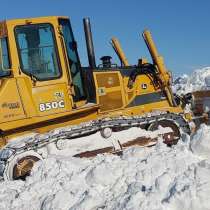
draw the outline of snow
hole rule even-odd
[[[50,155],[43,160],[38,162],[33,169],[30,177],[27,177],[26,181],[6,181],[0,182],[0,210],[89,210],[149,210],[178,210],[182,209],[187,210],[210,210],[210,141],[210,126],[202,125],[191,138],[184,133],[178,144],[172,147],[168,147],[162,143],[161,134],[162,131],[152,132],[148,132],[135,128],[113,134],[111,141],[102,139],[98,133],[92,135],[88,137],[81,138],[80,147],[75,149],[76,141],[66,142],[62,142],[60,146],[67,149],[58,151],[52,149]],[[95,150],[101,146],[107,146],[107,142],[112,145],[114,140],[120,140],[123,142],[129,138],[135,138],[140,135],[151,136],[158,136],[159,141],[154,147],[140,147],[134,146],[125,150],[122,156],[104,154],[88,159],[85,158],[81,159],[72,157],[73,154],[81,152],[95,144]],[[193,91],[205,89],[209,88],[210,74],[210,67],[196,70],[191,76],[184,75],[175,80],[173,89],[179,94],[184,94]]]
[[[133,140],[139,137],[142,137],[155,138],[162,135],[162,134],[170,132],[172,130],[169,128],[162,128],[153,132],[144,130],[136,127],[134,127],[127,130],[126,130],[119,132],[113,132],[110,138],[106,139],[105,139],[101,136],[99,132],[87,137],[82,137],[79,139],[72,139],[71,141],[65,140],[61,140],[64,148],[66,149],[58,151],[53,144],[49,146],[51,147],[47,149],[50,154],[60,154],[65,155],[65,154],[73,156],[87,151],[91,151],[104,148],[111,147],[115,147],[115,149],[120,149],[119,146],[118,141],[119,141],[121,145],[129,141],[129,140]]]
[[[192,140],[191,144],[191,148],[194,154],[196,154],[201,157],[204,158],[210,159],[210,131],[209,127],[204,124],[202,124],[201,127],[201,129],[197,131],[193,139]],[[199,141],[196,140],[199,139]]]
[[[171,148],[162,143],[161,138],[156,146],[150,147],[132,147],[126,150],[122,156],[109,155],[107,154],[97,156],[91,159],[81,159],[66,155],[51,155],[44,160],[37,163],[30,177],[27,178],[25,182],[21,181],[5,181],[0,183],[0,209],[43,210],[82,210],[105,209],[109,210],[113,209],[122,210],[126,209],[133,210],[143,209],[172,210],[188,209],[191,210],[204,210],[210,209],[210,202],[208,198],[210,191],[210,149],[209,145],[210,137],[210,127],[203,125],[197,132],[191,140],[189,136],[183,135],[182,140],[175,146]],[[129,129],[126,135],[132,135],[133,130]],[[125,133],[120,133],[121,136]]]
[[[177,95],[186,94],[195,91],[201,90],[210,89],[210,67],[206,67],[204,68],[195,70],[191,75],[187,75],[185,74],[175,79],[173,85],[173,90]]]

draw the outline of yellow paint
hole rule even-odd
[[[123,64],[125,66],[129,66],[129,63],[121,47],[119,40],[117,38],[113,37],[111,40],[111,43],[113,48],[118,56],[120,60]]]
[[[170,73],[166,68],[164,64],[164,62],[163,57],[162,57],[159,55],[151,34],[150,31],[146,30],[143,32],[143,36],[144,38],[146,43],[152,57],[154,64],[157,65],[159,73],[159,77],[162,85],[162,87],[165,91],[169,102],[171,106],[175,106],[176,105],[174,99],[171,88],[171,77]]]
[[[22,103],[17,85],[15,77],[11,79],[3,81],[1,85],[0,99],[0,111],[1,109],[0,116],[0,122],[7,122],[16,120],[23,119],[27,116],[26,115],[24,111]]]

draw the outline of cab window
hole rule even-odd
[[[20,63],[22,71],[27,74],[34,77],[39,80],[46,80],[58,78],[62,75],[60,71],[57,52],[54,35],[53,28],[50,24],[34,24],[32,25],[17,26],[15,29],[16,39],[18,48],[18,52],[20,59]]]
[[[10,63],[9,55],[8,46],[8,42],[6,37],[2,38],[0,38],[0,77],[7,76],[10,74],[10,70],[9,69],[11,68]]]
[[[63,36],[65,43],[67,54],[69,64],[70,68],[70,72],[72,80],[72,84],[73,82],[75,92],[74,101],[78,101],[86,99],[86,95],[84,89],[83,82],[81,65],[79,59],[76,42],[75,42],[73,34],[69,20],[65,19],[59,19],[59,24],[61,27]]]

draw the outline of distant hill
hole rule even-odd
[[[191,75],[187,75],[185,74],[178,77],[174,80],[173,85],[173,90],[176,94],[180,95],[195,91],[200,90],[210,89],[210,67],[204,67],[206,68],[198,69],[194,70],[192,74]]]

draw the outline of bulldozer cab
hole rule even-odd
[[[81,101],[86,99],[83,85],[82,80],[81,71],[81,67],[77,51],[76,43],[74,39],[69,20],[60,18],[58,21],[59,23],[60,40],[63,44],[62,49],[65,55],[63,57],[58,55],[62,52],[59,52],[58,45],[56,40],[55,33],[53,25],[49,23],[31,24],[20,26],[15,27],[15,33],[20,63],[21,70],[27,75],[31,77],[34,82],[40,84],[45,81],[48,81],[49,84],[51,80],[57,80],[63,76],[63,72],[66,71],[68,78],[68,84],[72,93],[73,98],[73,102]],[[61,67],[61,59],[66,57],[66,69]]]
[[[77,46],[72,31],[69,19],[62,17],[45,17],[45,18],[10,20],[1,24],[0,37],[0,69],[1,87],[0,96],[2,100],[1,105],[6,108],[1,114],[1,121],[5,121],[17,119],[21,119],[29,117],[44,116],[70,111],[82,107],[86,102],[86,96],[84,88],[80,62],[77,51]],[[7,106],[9,104],[18,104],[14,110],[13,115]],[[10,100],[8,95],[13,95]],[[6,112],[10,112],[9,118]]]

